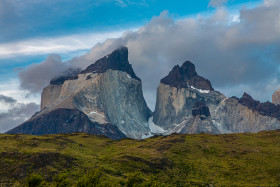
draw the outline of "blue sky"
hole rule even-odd
[[[271,100],[272,93],[280,87],[280,0],[198,0],[194,1],[184,0],[104,0],[0,0],[0,133],[5,130],[29,118],[32,113],[39,109],[41,91],[53,76],[57,76],[61,71],[68,67],[78,67],[83,68],[93,62],[88,59],[97,59],[110,52],[119,45],[126,45],[129,49],[129,59],[137,75],[142,79],[144,95],[149,105],[153,111],[155,101],[156,89],[160,79],[175,65],[187,60],[194,62],[199,74],[211,80],[215,89],[224,93],[228,96],[242,96],[243,92],[247,92],[257,99],[264,101]],[[15,109],[19,110],[28,111],[19,119],[8,117],[8,113]],[[11,104],[6,102],[17,100]],[[11,125],[6,127],[8,121]]]
[[[5,52],[0,53],[0,85],[2,80],[6,80],[10,78],[16,78],[16,73],[15,68],[24,68],[30,64],[42,62],[46,58],[48,54],[55,53],[61,54],[64,60],[68,59],[78,54],[82,54],[84,51],[93,47],[96,43],[106,39],[106,35],[103,36],[101,40],[95,41],[93,38],[92,45],[88,44],[86,47],[53,51],[48,52],[48,50],[35,52],[40,47],[32,45],[32,39],[36,42],[41,42],[40,38],[44,39],[55,38],[78,34],[111,33],[108,37],[119,37],[122,32],[140,27],[148,23],[154,16],[158,16],[162,12],[167,10],[174,19],[179,19],[182,17],[195,16],[198,14],[210,14],[215,11],[215,7],[209,5],[209,1],[205,0],[188,1],[184,0],[176,0],[176,2],[168,0],[152,0],[148,1],[144,0],[83,0],[78,1],[74,0],[51,0],[47,1],[39,0],[28,0],[24,1],[18,0],[2,0],[0,3],[0,49],[10,49],[7,57]],[[258,0],[230,0],[225,5],[232,11],[238,10],[241,6],[254,6],[261,2]],[[34,49],[34,53],[26,52],[21,52],[16,46],[25,41],[29,42]]]
[[[95,0],[81,0],[77,1],[73,0],[51,0],[47,1],[39,0],[28,0],[24,1],[18,0],[1,0],[1,17],[0,42],[7,42],[16,41],[22,39],[37,37],[61,36],[75,33],[79,33],[87,31],[95,32],[117,30],[123,30],[132,27],[138,27],[146,23],[154,16],[159,15],[162,11],[166,10],[176,17],[181,17],[214,10],[214,8],[209,5],[209,1],[205,0],[188,1],[184,0],[178,0],[174,1],[166,0]],[[253,3],[260,2],[257,0],[230,0],[227,4],[228,7],[241,6],[247,3]]]

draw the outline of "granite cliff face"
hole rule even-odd
[[[221,133],[242,133],[251,132],[255,133],[264,130],[274,130],[280,128],[280,122],[277,118],[265,115],[257,110],[253,109],[243,103],[246,96],[240,99],[234,97],[230,98],[227,98],[220,103],[215,110],[212,116],[213,122],[217,126]]]
[[[90,121],[95,124],[115,126],[129,138],[141,139],[144,135],[149,133],[148,120],[151,115],[151,112],[147,106],[142,93],[142,85],[141,80],[137,77],[128,61],[128,49],[125,47],[121,47],[110,54],[97,61],[84,70],[75,75],[59,77],[51,81],[51,84],[43,90],[41,101],[41,111],[29,120],[29,124],[34,124],[33,120],[37,120],[42,116],[54,121],[59,120],[60,116],[54,116],[52,112],[62,108],[67,109],[78,110],[89,118]],[[30,131],[17,131],[32,134],[38,132],[37,131]],[[73,132],[76,132],[76,128],[72,128]],[[39,133],[41,134],[48,133],[47,131]],[[17,132],[15,129],[9,132]],[[109,136],[105,130],[105,136]]]
[[[250,96],[248,94],[244,93],[243,97],[239,99],[235,97],[229,98],[225,97],[222,93],[214,90],[211,85],[210,81],[198,75],[195,70],[195,66],[190,62],[185,62],[181,67],[177,65],[172,70],[166,77],[162,79],[157,91],[157,101],[153,119],[155,124],[156,125],[164,129],[164,134],[176,133],[214,133],[218,134],[223,133],[231,133],[258,132],[264,130],[271,130],[280,129],[280,105],[275,105],[269,102],[261,103],[255,100]]]
[[[181,67],[177,66],[174,67],[167,77],[162,79],[157,91],[157,97],[156,106],[154,114],[154,123],[167,131],[173,132],[174,127],[175,128],[184,122],[188,121],[192,115],[193,106],[198,102],[204,102],[209,108],[211,114],[215,110],[216,106],[226,97],[224,95],[218,92],[213,90],[211,83],[206,79],[200,76],[198,76],[194,66],[191,62],[185,62]],[[200,88],[194,87],[196,86]]]

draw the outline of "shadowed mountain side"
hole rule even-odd
[[[34,135],[53,134],[80,132],[88,133],[96,135],[103,135],[111,139],[121,139],[126,137],[117,127],[111,124],[99,124],[95,122],[90,121],[87,115],[76,109],[67,109],[61,108],[55,110],[51,112],[32,119],[7,132],[7,134],[30,134]]]

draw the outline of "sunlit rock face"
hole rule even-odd
[[[234,97],[232,98],[227,98],[220,103],[217,107],[215,111],[212,116],[213,120],[221,130],[222,133],[233,133],[258,132],[264,130],[274,130],[280,128],[280,122],[277,117],[273,117],[269,115],[265,115],[261,110],[257,110],[245,104],[250,102],[244,96],[240,99]]]
[[[166,77],[162,79],[157,91],[157,100],[153,120],[156,125],[164,129],[164,134],[179,133],[213,133],[217,134],[222,133],[231,133],[258,132],[264,130],[272,130],[280,128],[280,105],[275,105],[269,102],[261,103],[255,100],[250,96],[248,94],[244,93],[243,97],[239,99],[235,97],[229,98],[225,97],[222,93],[214,90],[211,85],[210,81],[198,75],[193,64],[190,62],[185,62],[181,67],[177,65],[172,70]],[[209,109],[209,114],[202,118],[196,114],[202,112],[199,110],[194,110],[196,105],[206,106],[201,109],[207,111],[206,107]]]
[[[55,110],[63,108],[66,109],[77,109],[88,117],[91,122],[103,125],[110,124],[115,126],[129,138],[141,139],[143,135],[149,133],[148,121],[151,113],[143,97],[141,80],[137,77],[128,61],[128,49],[125,47],[121,47],[110,54],[97,61],[84,70],[77,74],[72,76],[66,76],[52,80],[50,85],[43,90],[41,102],[41,111],[30,119],[35,120],[42,115],[46,115]],[[58,118],[61,116],[55,116]]]
[[[278,105],[280,105],[280,89],[276,91],[275,91],[273,95],[272,96],[272,103]]]
[[[181,67],[177,65],[172,70],[166,77],[162,79],[157,91],[157,99],[156,106],[154,114],[154,123],[168,131],[173,131],[172,129],[176,129],[187,121],[189,121],[192,114],[193,107],[196,103],[201,101],[209,107],[210,113],[214,110],[217,106],[225,97],[224,95],[214,90],[209,80],[197,75],[194,64],[190,62],[185,62]]]

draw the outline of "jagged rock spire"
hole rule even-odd
[[[195,87],[195,88],[203,90],[214,90],[209,80],[206,79],[198,75],[195,69],[195,65],[191,62],[189,61],[185,61],[182,66],[177,65],[173,67],[172,71],[170,71],[168,75],[162,79],[161,78],[161,83],[172,86],[172,87],[183,88]]]

